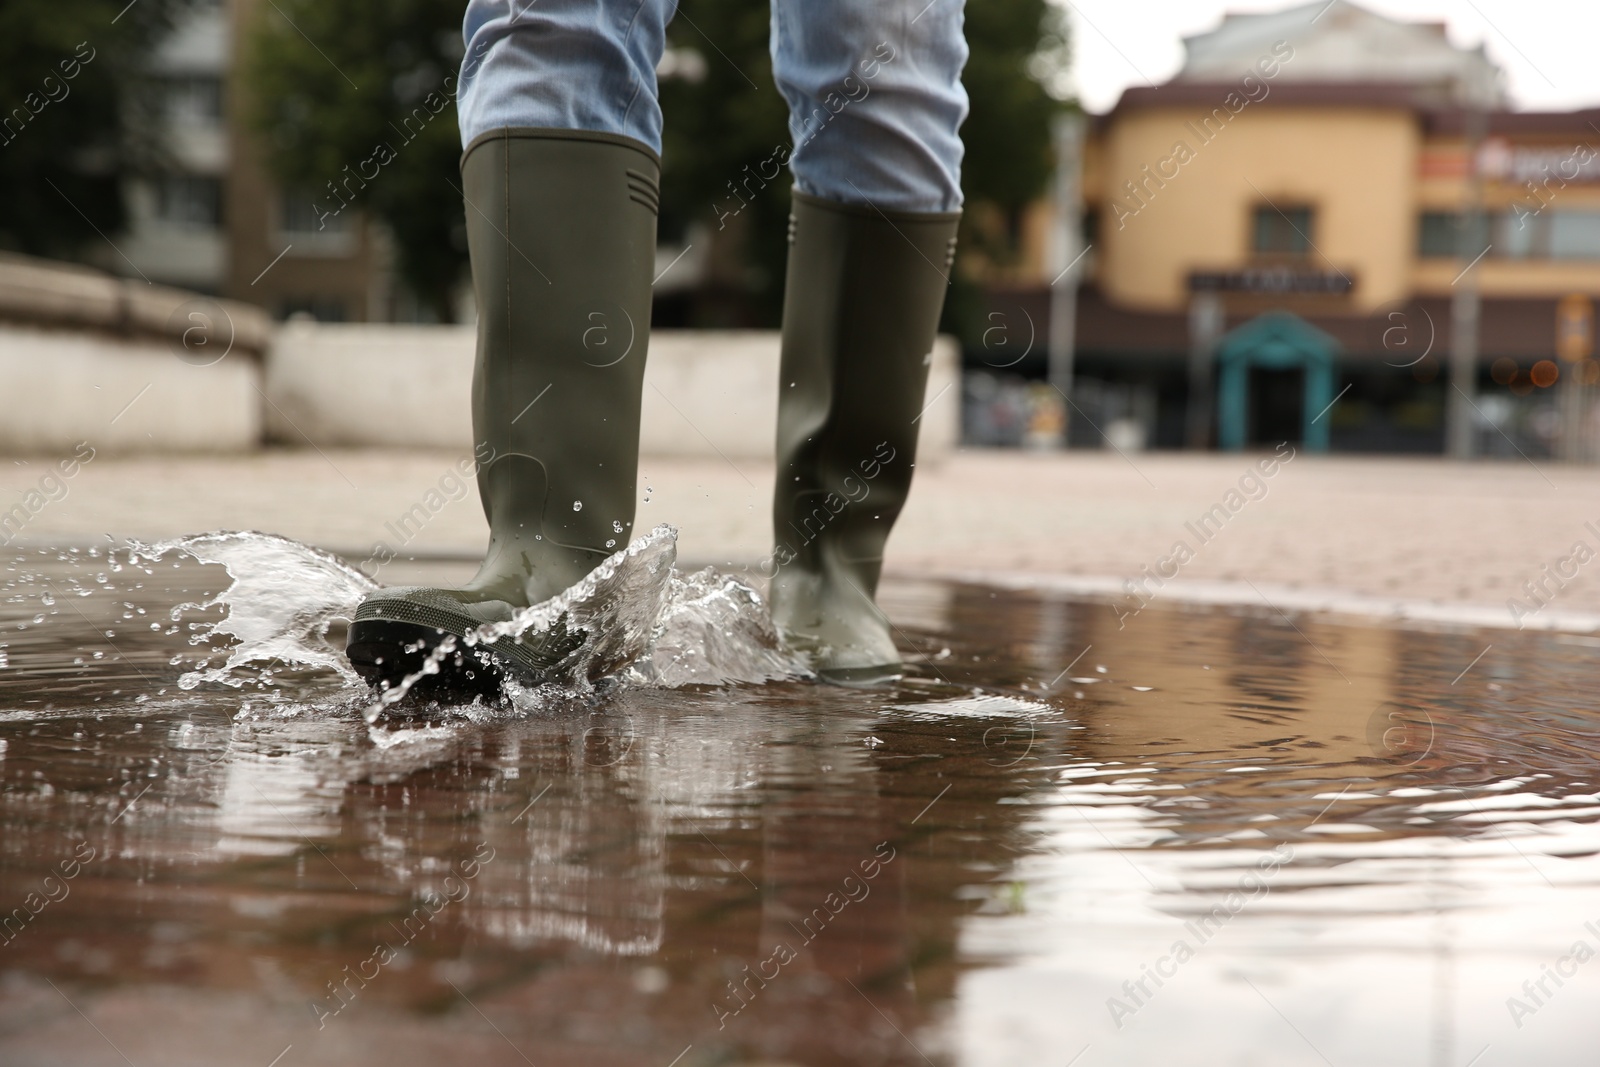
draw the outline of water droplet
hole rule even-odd
[[[616,539],[608,539],[605,543],[605,547],[610,548],[614,547],[617,544]]]
[[[620,534],[623,530],[623,527],[619,520],[614,520],[612,524],[613,531]]]
[[[578,512],[582,510],[583,504],[580,500],[575,500],[573,503],[573,511]]]

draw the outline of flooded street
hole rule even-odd
[[[12,553],[0,581],[0,1063],[11,1065],[611,1064],[656,1067],[861,1064],[1058,1065],[1556,1065],[1592,1063],[1600,945],[1597,639],[1437,626],[1428,632],[1250,610],[1160,604],[1122,620],[1107,605],[951,583],[888,581],[882,599],[914,661],[897,688],[859,691],[798,681],[666,687],[649,679],[424,721],[366,721],[370,699],[317,646],[317,589],[260,617],[299,619],[302,635],[220,628],[229,573],[178,551],[142,560],[104,550]],[[438,564],[385,571],[386,584],[459,577],[460,567]],[[226,649],[253,642],[260,657],[229,665]]]

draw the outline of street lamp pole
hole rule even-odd
[[[1193,290],[1190,298],[1188,322],[1190,348],[1188,362],[1189,394],[1186,421],[1187,446],[1194,450],[1206,450],[1211,447],[1213,435],[1212,416],[1215,399],[1213,384],[1215,353],[1225,320],[1225,311],[1220,294],[1210,290]]]
[[[1070,400],[1073,391],[1076,311],[1080,275],[1086,252],[1083,246],[1081,181],[1085,118],[1079,111],[1058,115],[1052,129],[1056,149],[1054,263],[1055,276],[1050,288],[1050,315],[1048,337],[1048,380],[1060,393],[1063,399],[1062,446],[1069,442],[1072,411]]]
[[[1475,67],[1466,84],[1463,112],[1467,159],[1467,183],[1459,245],[1461,270],[1454,283],[1451,310],[1451,346],[1449,366],[1450,392],[1447,423],[1448,455],[1458,460],[1471,460],[1475,452],[1474,429],[1481,309],[1478,269],[1488,249],[1483,202],[1483,177],[1479,159],[1488,124],[1488,88],[1482,84],[1482,72]]]

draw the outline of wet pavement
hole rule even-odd
[[[27,551],[0,574],[0,1063],[8,1065],[368,1064],[603,1065],[1049,1064],[1496,1065],[1593,1063],[1600,945],[1597,639],[1444,626],[1408,630],[1259,610],[1154,605],[1128,619],[1101,603],[952,583],[893,581],[882,599],[914,661],[903,685],[869,692],[787,681],[717,687],[628,685],[426,723],[366,723],[366,697],[312,656],[216,674],[224,571],[174,554],[135,567],[124,553]],[[440,571],[394,569],[387,582],[438,580]]]

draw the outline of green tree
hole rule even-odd
[[[121,186],[126,175],[155,170],[164,160],[163,146],[155,132],[160,93],[146,71],[150,51],[190,0],[145,0],[130,7],[125,0],[6,0],[0,7],[0,248],[56,258],[79,259],[93,253],[115,256],[104,242],[127,222]]]
[[[775,325],[780,312],[789,182],[786,175],[764,184],[750,179],[779,146],[788,147],[787,109],[774,84],[769,55],[767,6],[742,0],[683,0],[668,32],[670,48],[697,61],[677,64],[694,75],[665,77],[660,88],[665,118],[662,233],[680,236],[691,222],[701,221],[718,235],[729,228],[728,210],[737,209],[737,259],[745,265],[745,325]],[[961,133],[967,149],[962,186],[969,205],[993,204],[1011,223],[1006,234],[994,235],[963,225],[963,246],[981,246],[990,259],[1003,259],[1014,250],[1016,222],[1024,206],[1043,192],[1053,170],[1049,122],[1066,105],[1057,97],[1067,62],[1067,27],[1062,11],[1043,0],[978,0],[966,6],[966,32],[971,54],[963,78],[972,108]],[[948,303],[945,328],[971,335],[979,316],[973,287],[959,282]],[[727,300],[720,295],[710,302],[712,318],[727,318]]]
[[[687,75],[662,77],[660,91],[664,119],[661,233],[668,238],[681,237],[693,222],[708,226],[719,254],[713,258],[712,292],[702,294],[694,313],[693,325],[767,326],[776,322],[781,306],[789,184],[786,169],[770,180],[762,179],[764,161],[788,158],[787,108],[773,81],[769,50],[770,15],[766,4],[739,0],[682,0],[668,31],[668,48]]]
[[[1054,170],[1050,126],[1053,118],[1064,106],[1046,87],[1060,82],[1067,56],[1066,22],[1061,10],[1041,0],[980,0],[967,6],[966,31],[971,54],[962,78],[971,100],[971,113],[961,132],[966,151],[963,166],[963,189],[970,200],[990,203],[1012,217],[1043,192]]]
[[[461,57],[460,0],[274,0],[253,32],[249,60],[257,123],[266,136],[270,165],[279,180],[319,198],[321,211],[361,204],[389,226],[397,240],[401,276],[447,319],[452,291],[466,265],[458,176],[459,138],[453,107],[444,109],[408,141],[400,128],[446,85]],[[661,233],[668,239],[680,237],[697,221],[714,233],[714,291],[702,295],[693,320],[699,325],[775,325],[781,305],[789,183],[785,174],[763,179],[788,153],[787,109],[772,80],[767,6],[743,0],[683,0],[668,30],[669,70],[660,83],[665,123]],[[968,148],[964,187],[970,203],[993,203],[1012,218],[1043,189],[1050,173],[1049,120],[1062,105],[1044,87],[1059,77],[1065,54],[1064,22],[1046,0],[980,0],[966,8],[971,57],[965,78],[973,109],[963,132]],[[954,315],[971,300],[951,299]]]
[[[1022,209],[1044,192],[1055,168],[1050,123],[1067,105],[1054,94],[1063,91],[1070,50],[1065,9],[1040,0],[977,0],[966,7],[966,32],[971,54],[962,79],[971,99],[971,112],[961,131],[964,144],[963,187],[971,210],[962,218],[960,247],[978,251],[991,262],[1004,264],[1017,256]],[[982,293],[966,274],[957,270],[945,307],[941,329],[960,337],[970,350],[979,346],[985,322]],[[982,225],[982,207],[996,208],[1005,225],[997,230]]]
[[[453,319],[453,294],[467,267],[463,209],[458,170],[461,149],[454,97],[462,54],[460,0],[277,0],[260,8],[249,36],[246,63],[252,94],[248,109],[265,140],[269,168],[278,181],[310,198],[319,216],[363,209],[386,225],[395,238],[399,278],[444,322]]]

